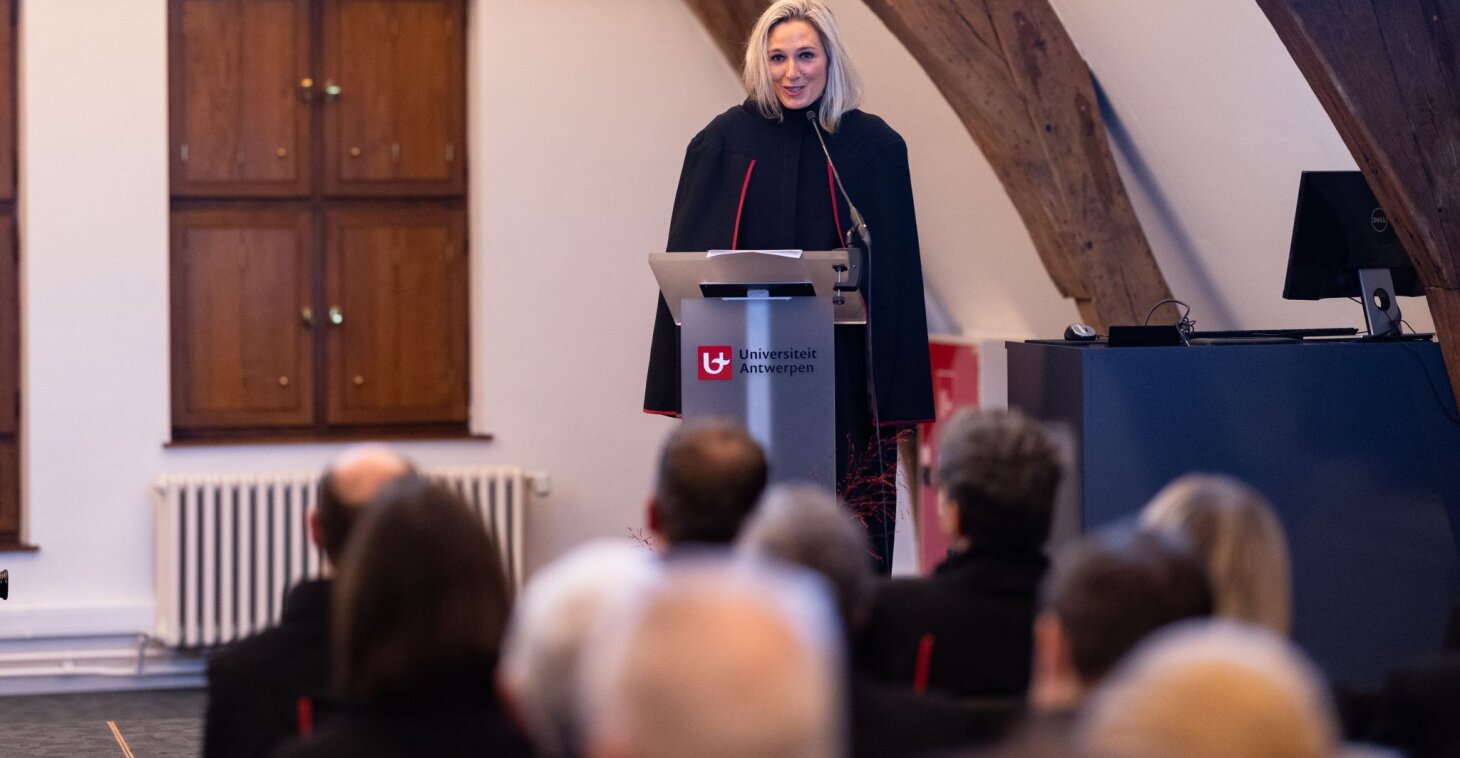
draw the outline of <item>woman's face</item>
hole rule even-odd
[[[770,76],[780,103],[787,109],[802,109],[816,101],[825,91],[827,76],[827,57],[819,34],[811,24],[801,19],[791,19],[773,26],[768,39],[768,60]]]

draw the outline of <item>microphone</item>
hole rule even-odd
[[[848,232],[849,236],[854,233],[861,238],[865,246],[869,248],[871,244],[870,233],[863,218],[846,191],[823,138],[816,111],[812,109],[807,111],[806,115],[811,124],[830,167],[837,186],[848,206],[853,226]]]

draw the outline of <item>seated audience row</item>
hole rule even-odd
[[[1286,549],[1281,527],[1260,495],[1235,480],[1207,475],[1185,476],[1158,494],[1135,523],[1096,532],[1060,545],[1052,564],[1044,558],[1061,470],[1058,451],[1036,423],[1015,412],[961,411],[945,424],[936,474],[942,525],[953,538],[949,556],[928,579],[878,579],[863,528],[830,491],[809,485],[766,489],[766,456],[743,429],[727,422],[682,425],[666,442],[646,514],[655,554],[628,540],[582,545],[534,574],[514,610],[496,549],[480,522],[452,492],[412,473],[408,463],[378,445],[347,450],[326,474],[310,531],[325,553],[329,578],[291,589],[281,626],[219,652],[211,663],[206,755],[363,756],[525,755],[642,758],[658,756],[913,756],[976,748],[983,754],[1142,758],[1155,755],[1330,756],[1340,751],[1338,729],[1323,681],[1286,638],[1291,621]]]

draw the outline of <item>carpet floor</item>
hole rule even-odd
[[[72,758],[98,756],[128,756],[127,749],[136,758],[195,756],[201,753],[201,735],[206,696],[202,690],[148,690],[139,691],[0,697],[0,758]]]

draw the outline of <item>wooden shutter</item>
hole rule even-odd
[[[175,211],[172,272],[173,355],[173,422],[176,427],[243,427],[308,424],[313,418],[313,333],[309,262],[310,222],[305,210],[210,210]]]
[[[19,432],[19,389],[20,375],[19,288],[15,229],[13,217],[7,214],[0,214],[0,437],[12,437]]]
[[[340,323],[328,327],[328,422],[339,424],[427,422],[465,422],[467,415],[467,259],[464,243],[464,211],[457,207],[383,207],[332,211],[329,215],[326,266],[328,306],[339,309]]]
[[[0,441],[0,544],[14,544],[19,542],[20,534],[20,492],[19,447],[16,441]]]
[[[310,99],[317,95],[302,83],[310,79],[308,0],[173,0],[171,17],[171,138],[172,194],[176,197],[258,196],[297,196],[307,194],[310,180]]]
[[[325,87],[338,87],[338,95],[326,95],[323,103],[325,191],[329,195],[422,196],[458,195],[465,192],[465,111],[464,4],[459,0],[326,0],[324,17],[323,42]]]
[[[16,87],[14,39],[14,3],[10,0],[0,0],[0,200],[8,201],[16,199]]]

